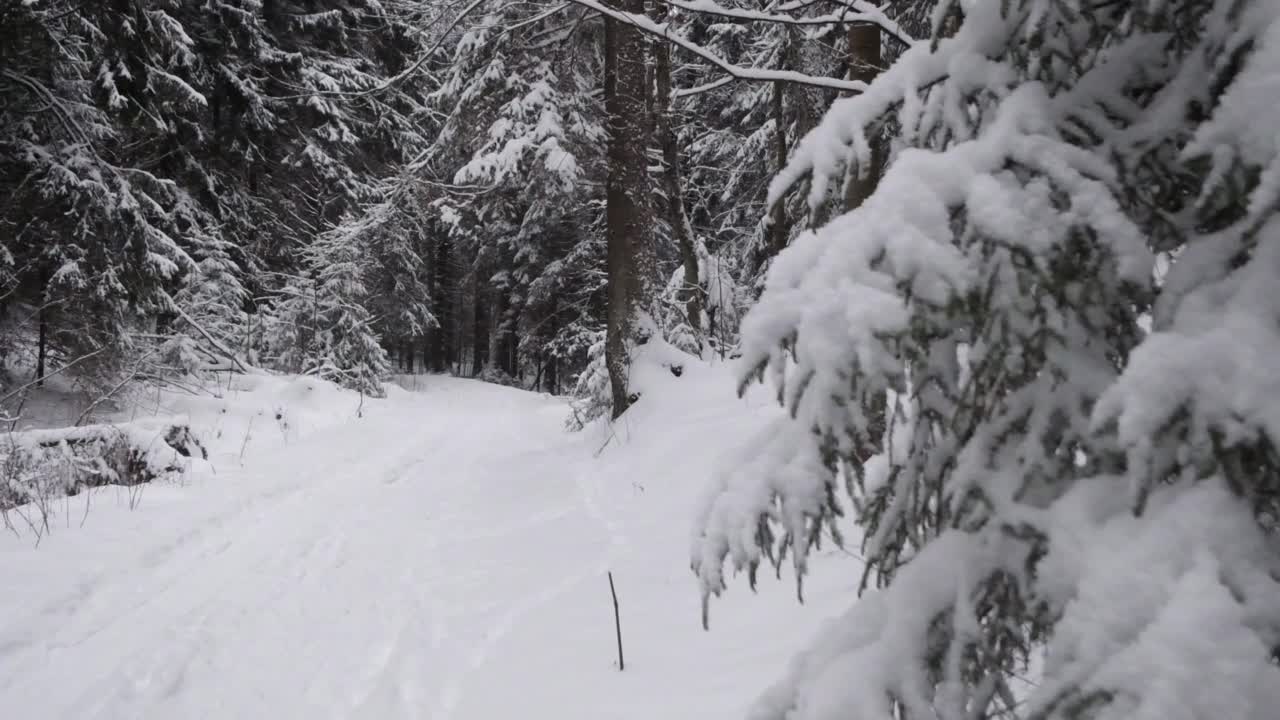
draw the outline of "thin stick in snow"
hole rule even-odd
[[[615,616],[615,625],[618,655],[618,663],[620,672],[625,670],[625,665],[623,653],[623,647],[620,622],[619,604],[611,571],[608,571],[608,578],[612,597]]]

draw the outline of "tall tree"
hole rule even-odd
[[[606,212],[608,299],[606,362],[610,380],[613,418],[622,414],[634,400],[628,385],[629,361],[634,347],[653,331],[652,306],[657,275],[647,151],[648,141],[646,104],[647,88],[645,40],[636,26],[611,18],[605,18],[604,98],[609,130]],[[645,14],[644,0],[618,0],[614,7],[638,17]]]

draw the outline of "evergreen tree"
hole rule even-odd
[[[321,377],[373,397],[384,397],[381,381],[389,374],[387,356],[373,328],[374,320],[368,311],[364,249],[340,228],[323,235],[303,252],[301,264],[307,274],[293,279],[279,291],[276,305],[267,316],[265,342],[271,362],[280,369]]]
[[[181,118],[198,110],[204,99],[178,75],[190,60],[190,43],[163,5],[134,13],[135,8],[50,2],[6,4],[2,15],[6,39],[0,57],[0,184],[7,198],[0,210],[0,237],[8,270],[3,298],[13,326],[6,334],[6,342],[36,344],[37,373],[43,375],[47,358],[65,360],[98,354],[98,366],[109,366],[133,349],[147,319],[168,310],[168,291],[196,268],[192,253],[211,242],[211,219],[181,184],[161,172],[152,146],[142,140],[150,133],[177,129]]]
[[[586,347],[577,339],[604,322],[600,304],[604,259],[599,222],[604,135],[599,104],[591,95],[598,84],[600,61],[596,35],[565,33],[543,7],[500,6],[462,30],[430,102],[443,118],[431,150],[411,171],[417,194],[430,199],[428,211],[447,235],[452,250],[469,261],[454,285],[459,316],[455,320],[472,338],[469,365],[478,375],[488,363],[504,375],[558,387],[560,376],[583,368]]]
[[[862,598],[830,625],[759,704],[755,717],[1064,718],[1165,717],[1173,706],[1187,717],[1269,718],[1277,700],[1274,655],[1280,624],[1273,539],[1277,469],[1272,405],[1257,393],[1271,381],[1239,358],[1241,337],[1264,356],[1277,342],[1276,270],[1276,141],[1250,121],[1276,109],[1263,79],[1276,72],[1277,9],[1262,1],[1070,4],[1047,0],[942,4],[934,17],[934,42],[912,46],[863,93],[837,101],[773,184],[771,202],[805,175],[815,211],[843,179],[873,161],[873,134],[892,127],[896,151],[877,189],[857,208],[798,238],[771,266],[764,295],[744,325],[745,383],[768,371],[792,417],[752,450],[751,463],[727,473],[703,510],[693,562],[708,595],[724,591],[723,561],[751,570],[788,557],[803,576],[809,553],[851,508],[866,556]],[[1043,658],[1043,677],[1030,689],[1017,678]],[[1161,285],[1152,277],[1157,253],[1173,261]],[[1150,311],[1154,332],[1145,335],[1139,319]]]
[[[0,51],[0,184],[9,199],[0,210],[6,307],[13,328],[5,335],[11,350],[28,342],[37,347],[38,367],[93,352],[104,372],[123,368],[125,356],[159,341],[173,369],[218,365],[253,353],[245,344],[254,331],[254,299],[281,287],[280,278],[294,273],[297,254],[363,200],[372,199],[377,180],[422,143],[419,121],[423,80],[410,65],[421,43],[414,33],[423,12],[395,5],[394,12],[375,2],[288,3],[230,0],[214,3],[138,0],[89,4],[51,0],[8,4],[0,11],[8,41]]]

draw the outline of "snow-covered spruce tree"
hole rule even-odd
[[[896,128],[894,156],[876,192],[860,207],[799,238],[771,267],[763,297],[744,323],[744,384],[767,373],[790,413],[721,477],[702,510],[692,563],[708,596],[725,590],[724,561],[754,573],[761,562],[790,560],[802,577],[811,551],[850,508],[862,537],[864,593],[846,614],[834,619],[756,706],[755,719],[1034,717],[1040,719],[1270,718],[1279,704],[1280,556],[1274,535],[1280,490],[1275,370],[1267,359],[1280,350],[1280,217],[1280,146],[1259,120],[1279,112],[1273,78],[1280,69],[1280,6],[1260,0],[1077,4],[1046,0],[944,3],[934,15],[936,41],[911,47],[862,94],[837,101],[773,185],[773,198],[808,173],[813,201],[869,160],[869,135],[888,122]],[[1160,255],[1172,265],[1158,284],[1152,274]],[[881,433],[873,419],[887,405],[890,429]],[[1139,329],[1149,311],[1152,333]]]
[[[787,193],[783,200],[766,207],[768,180],[783,167],[796,141],[815,126],[825,109],[838,95],[837,91],[794,82],[719,82],[714,67],[692,72],[688,66],[681,71],[687,87],[676,100],[689,172],[686,194],[694,227],[717,255],[728,247],[741,271],[754,276],[803,229],[819,221],[820,215],[811,214],[802,192]],[[896,0],[884,4],[858,3],[852,10],[839,3],[792,3],[764,12],[756,2],[730,0],[716,4],[697,4],[681,10],[678,23],[686,34],[720,57],[744,67],[796,72],[809,76],[864,80],[902,52],[912,37],[926,37],[932,0]],[[744,283],[757,279],[741,275]]]
[[[459,278],[459,321],[471,341],[470,368],[479,374],[488,363],[507,375],[556,388],[561,375],[576,372],[586,362],[582,334],[602,322],[603,314],[591,296],[601,293],[605,255],[599,227],[604,134],[599,102],[592,97],[601,67],[596,32],[573,32],[548,7],[500,5],[463,28],[430,102],[444,119],[427,159],[412,169],[413,175],[435,198],[431,204],[457,256],[466,260],[465,277]]]
[[[422,90],[421,72],[400,76],[420,50],[413,36],[418,12],[403,4],[391,5],[366,0],[262,3],[258,0],[227,0],[217,3],[183,3],[191,33],[199,49],[199,82],[209,100],[209,121],[198,156],[210,176],[206,190],[228,237],[232,238],[254,273],[249,277],[253,292],[277,286],[265,272],[290,268],[296,253],[362,201],[373,200],[376,180],[423,141],[414,95]]]
[[[248,294],[242,283],[243,270],[231,259],[231,249],[223,243],[209,241],[204,244],[202,255],[177,292],[172,295],[173,332],[161,337],[158,358],[170,370],[193,373],[203,370],[242,369],[244,360],[252,360],[253,340],[251,319],[244,310]]]
[[[373,397],[384,397],[382,382],[389,372],[386,352],[373,328],[374,321],[367,308],[366,267],[368,263],[363,247],[351,235],[348,227],[340,227],[321,236],[302,253],[301,264],[306,275],[294,278],[278,292],[276,303],[265,315],[264,340],[269,361],[279,370],[317,376]]]
[[[414,350],[439,323],[431,309],[432,297],[428,264],[429,246],[435,240],[425,205],[413,192],[413,185],[396,178],[386,182],[384,200],[366,209],[363,215],[346,219],[335,231],[346,238],[345,242],[359,244],[367,266],[363,273],[366,280],[363,304],[373,318],[372,327],[385,348],[394,349],[403,359],[415,355]]]
[[[179,124],[178,117],[198,110],[202,99],[175,74],[158,69],[163,65],[181,66],[189,54],[188,39],[168,23],[171,18],[159,7],[137,18],[115,9],[64,2],[7,4],[0,13],[6,40],[0,47],[0,194],[0,240],[11,271],[0,299],[14,324],[5,340],[31,343],[38,375],[54,365],[93,354],[95,374],[110,374],[134,348],[140,330],[169,307],[167,292],[196,266],[189,252],[209,239],[210,218],[183,187],[158,170],[133,125]]]
[[[298,252],[371,191],[375,178],[421,140],[415,97],[421,97],[422,74],[407,71],[422,42],[413,30],[422,9],[369,2],[259,2],[255,0],[191,3],[168,0],[85,3],[50,0],[0,7],[8,41],[0,51],[0,130],[0,187],[7,191],[0,224],[10,268],[9,316],[39,327],[38,356],[57,359],[108,348],[99,357],[119,358],[140,339],[161,341],[175,366],[197,366],[240,345],[254,327],[245,287],[257,298],[280,287],[280,271],[292,272]],[[38,335],[34,331],[6,334],[7,339]]]

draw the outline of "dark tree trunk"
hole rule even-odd
[[[454,355],[452,306],[453,290],[450,273],[451,251],[451,243],[441,230],[440,240],[435,244],[435,262],[432,273],[434,286],[433,311],[439,325],[433,330],[433,366],[436,371],[444,371],[451,367]]]
[[[881,30],[872,24],[856,24],[849,27],[847,36],[849,47],[849,79],[871,83],[881,71]],[[876,189],[885,159],[885,143],[878,138],[871,138],[872,154],[870,166],[859,169],[858,173],[849,175],[845,187],[844,208],[846,212],[860,206]]]
[[[518,328],[522,309],[519,304],[512,303],[509,296],[509,290],[505,289],[499,292],[494,315],[494,339],[491,355],[494,364],[505,373],[513,378],[518,378],[520,369],[518,348],[519,344]]]
[[[539,357],[537,362],[535,375],[533,381],[530,386],[530,389],[536,391],[541,390],[541,384],[544,373],[545,364],[543,358]]]
[[[426,329],[423,341],[423,359],[424,369],[439,371],[439,355],[445,331],[445,320],[439,313],[440,298],[446,293],[438,279],[440,254],[433,230],[427,231],[432,234],[425,238],[422,244],[427,265],[425,276],[431,311],[439,325]]]
[[[702,289],[699,282],[699,263],[691,225],[684,206],[677,135],[671,110],[671,52],[669,43],[659,40],[654,43],[654,66],[656,97],[654,105],[656,134],[662,149],[663,161],[663,182],[668,220],[680,254],[683,271],[683,286],[679,298],[684,302],[688,323],[700,337],[702,326]]]
[[[786,133],[787,125],[784,104],[784,87],[782,82],[775,82],[772,89],[771,110],[775,125],[774,139],[773,144],[775,173],[780,172],[787,164],[788,149]],[[766,259],[774,257],[786,247],[790,233],[785,210],[785,202],[780,199],[770,210],[769,241]]]
[[[38,344],[36,378],[37,380],[36,387],[43,387],[46,373],[46,368],[48,345],[48,325],[46,308],[46,304],[42,303],[39,312]]]
[[[774,82],[771,91],[769,112],[774,124],[774,134],[771,145],[770,168],[773,174],[780,173],[787,163],[789,151],[787,133],[789,124],[786,112],[786,84],[781,82]],[[787,246],[791,233],[786,211],[785,198],[780,198],[769,210],[769,219],[765,237],[752,261],[752,273],[756,273]],[[797,88],[793,95],[792,108],[796,118],[798,134],[806,133],[809,122],[808,101],[804,88]],[[795,69],[798,60],[794,42],[788,37],[787,46],[783,49],[780,70]]]
[[[494,293],[495,297],[492,307],[490,341],[488,355],[491,364],[504,373],[509,373],[506,354],[506,337],[509,325],[507,319],[509,305],[507,288],[500,288]]]
[[[545,376],[547,388],[552,394],[558,394],[557,359],[553,354],[545,358]],[[556,338],[559,328],[558,318],[559,304],[557,299],[553,297],[550,305],[546,331],[548,339]]]
[[[508,372],[513,378],[517,378],[521,377],[519,346],[518,335],[512,330],[506,337],[507,350],[506,355],[508,367]]]
[[[481,289],[479,282],[477,282],[473,300],[474,311],[473,318],[472,359],[472,376],[478,376],[488,362],[489,331],[486,323],[484,303],[484,294]]]
[[[849,26],[847,37],[849,48],[849,79],[871,83],[881,71],[881,37],[879,28],[869,24]],[[876,135],[869,138],[871,146],[871,160],[869,166],[860,169],[859,173],[850,175],[846,181],[843,206],[845,213],[857,208],[875,192],[887,158],[887,146],[877,129]],[[877,398],[873,406],[865,409],[869,421],[868,428],[871,455],[882,452],[886,420],[886,397]]]
[[[604,98],[609,130],[606,201],[608,301],[606,339],[606,363],[610,378],[613,418],[620,416],[631,403],[627,382],[630,349],[635,343],[642,342],[640,317],[649,313],[656,271],[656,261],[651,239],[652,226],[649,203],[647,164],[646,68],[644,42],[639,30],[633,26],[606,18]],[[611,6],[626,12],[644,15],[644,0],[615,0]]]

